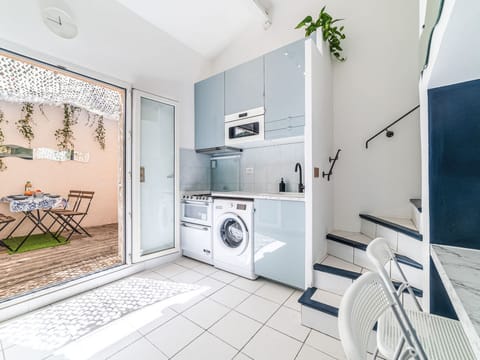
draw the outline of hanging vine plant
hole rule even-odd
[[[64,104],[64,111],[63,128],[57,129],[54,134],[57,141],[57,145],[58,149],[62,151],[73,150],[75,137],[74,136],[73,126],[78,123],[78,117],[80,110],[79,108],[72,105]]]
[[[2,145],[5,139],[4,132],[3,134],[2,124],[7,122],[5,119],[4,113],[0,108],[0,146]],[[7,167],[4,162],[3,159],[0,158],[0,171],[3,171],[7,169]]]
[[[101,149],[105,151],[106,143],[106,130],[104,124],[104,120],[103,116],[99,116],[97,120],[97,125],[95,131],[95,139],[98,143],[99,144]]]
[[[22,118],[17,121],[16,124],[18,130],[23,137],[28,141],[28,145],[31,146],[31,142],[35,136],[33,130],[33,124],[34,126],[33,119],[34,107],[32,103],[25,102],[21,108]]]

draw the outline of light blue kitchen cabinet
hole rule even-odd
[[[265,139],[271,139],[295,136],[300,136],[304,134],[305,111],[305,40],[302,39],[265,55]]]
[[[303,289],[305,285],[305,203],[302,201],[270,200],[256,199],[254,203],[255,210],[254,223],[254,243],[255,273],[260,276],[280,282],[298,288]]]
[[[264,106],[264,58],[260,57],[231,69],[225,72],[225,115],[237,113]]]
[[[224,81],[224,72],[216,75],[195,84],[195,149],[205,149],[219,146],[223,146],[225,142],[224,137]]]

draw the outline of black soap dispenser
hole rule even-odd
[[[279,184],[279,192],[285,192],[286,185],[283,179],[284,178],[281,178],[281,182]]]

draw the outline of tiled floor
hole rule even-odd
[[[186,258],[180,258],[176,263],[163,266],[136,276],[201,285],[201,290],[175,301],[158,303],[128,315],[54,352],[37,351],[17,345],[1,344],[0,359],[11,360],[22,359],[46,359],[50,360],[71,359],[101,359],[124,360],[172,359],[213,360],[235,359],[280,360],[322,360],[345,359],[339,341],[300,324],[300,306],[297,301],[301,293],[291,288],[262,279],[251,281]]]

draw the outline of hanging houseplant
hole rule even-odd
[[[347,37],[344,33],[344,26],[337,27],[334,24],[344,19],[334,19],[330,14],[325,11],[325,5],[321,10],[317,19],[315,20],[310,16],[305,17],[295,28],[296,29],[305,28],[305,37],[309,37],[313,33],[319,29],[322,31],[324,41],[328,43],[330,52],[338,61],[342,62],[346,59],[340,54],[343,50],[341,46],[341,41]]]
[[[78,114],[80,109],[72,105],[64,104],[64,111],[63,128],[57,129],[55,132],[55,137],[57,141],[57,146],[60,151],[74,150],[74,145],[73,141],[75,140],[73,129],[73,127],[78,121]]]
[[[33,117],[34,107],[32,103],[25,102],[21,108],[22,118],[17,121],[16,124],[18,130],[23,137],[28,141],[28,145],[31,146],[31,142],[35,136],[33,130]]]

